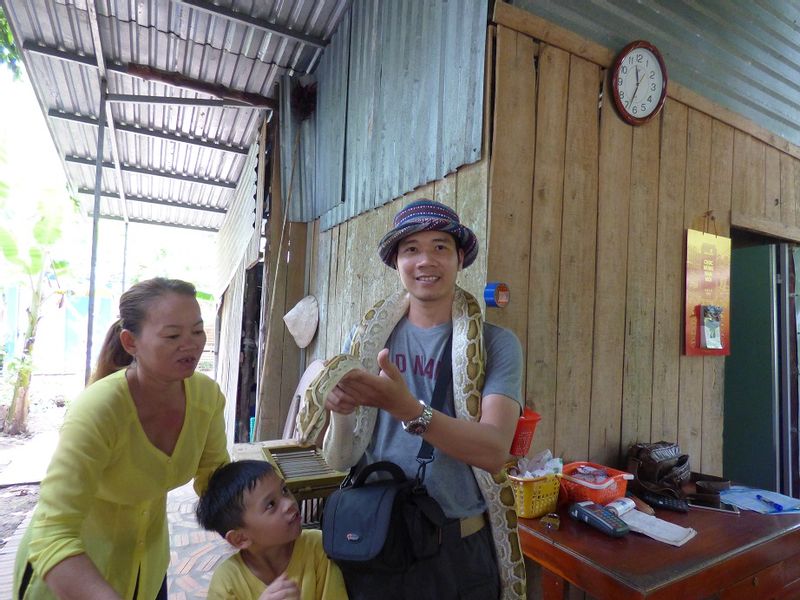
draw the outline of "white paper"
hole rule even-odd
[[[691,539],[697,534],[696,530],[679,526],[651,515],[648,515],[640,511],[634,509],[623,513],[620,517],[628,526],[631,530],[645,535],[661,542],[676,546],[681,546]]]
[[[606,505],[608,509],[618,516],[621,516],[626,513],[630,511],[635,509],[635,505],[634,501],[630,498],[626,497],[622,497],[617,499]]]
[[[795,514],[800,513],[800,499],[795,498],[767,490],[742,486],[733,486],[728,490],[721,491],[721,499],[742,509],[750,510],[764,514]],[[760,494],[772,501],[781,504],[784,508],[780,511],[758,499],[756,494]]]

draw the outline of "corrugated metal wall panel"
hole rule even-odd
[[[319,156],[315,166],[314,189],[314,199],[317,215],[323,214],[340,203],[342,198],[342,180],[346,121],[344,117],[347,95],[348,63],[351,15],[349,11],[343,17],[337,32],[326,49],[315,74],[317,79],[316,136],[316,150]]]
[[[800,5],[796,2],[777,0],[669,0],[632,2],[623,0],[568,0],[560,2],[537,0],[511,0],[511,3],[616,51],[633,39],[647,39],[658,47],[664,56],[670,79],[749,119],[795,144],[800,146]]]
[[[460,166],[480,159],[484,60],[487,11],[486,2],[434,0],[424,2],[405,0],[386,2],[364,0],[353,3],[349,17],[345,15],[315,73],[318,81],[316,149],[309,147],[296,168],[311,177],[309,155],[316,152],[313,193],[302,194],[302,207],[289,208],[290,219],[308,221],[321,214],[324,229],[385,203],[425,183],[442,178]],[[297,132],[282,122],[283,144],[291,144]],[[342,187],[342,172],[347,176]],[[288,170],[284,156],[284,174]],[[287,112],[282,107],[284,122]]]
[[[256,200],[258,148],[258,143],[254,143],[251,148],[246,160],[234,200],[219,231],[219,249],[217,271],[217,282],[213,293],[218,297],[224,292],[240,262],[246,261],[248,266],[252,258],[248,252],[248,248],[252,248],[253,238],[258,242],[260,231],[256,224]]]
[[[288,220],[296,222],[307,222],[316,218],[320,213],[314,191],[314,178],[316,155],[315,140],[317,118],[314,113],[301,122],[291,105],[292,90],[300,83],[286,75],[281,78],[279,92],[281,118],[280,123],[281,144],[280,145],[281,185],[284,207],[288,207]]]
[[[234,442],[234,433],[236,429],[236,411],[242,330],[245,278],[246,267],[242,258],[231,273],[230,285],[224,291],[220,320],[220,338],[215,342],[218,350],[217,366],[215,379],[218,383],[226,399],[225,410],[225,421],[229,450]]]
[[[483,97],[482,88],[485,46],[486,2],[448,2],[441,0],[433,2],[358,3],[353,9],[350,55],[347,125],[346,178],[343,201],[322,216],[321,226],[325,229],[372,208],[381,205],[427,182],[439,179],[460,166],[480,159],[481,127],[471,129],[465,125],[482,113]],[[460,88],[461,80],[474,84],[458,96],[448,95],[449,90]],[[460,38],[453,34],[461,26],[471,33]]]

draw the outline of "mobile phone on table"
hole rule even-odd
[[[582,521],[599,530],[607,535],[614,537],[619,537],[623,536],[629,532],[629,527],[623,520],[606,507],[591,501],[575,502],[570,506],[569,511],[570,516],[577,520]]]
[[[711,502],[697,498],[687,499],[688,506],[691,508],[709,510],[738,515],[740,512],[738,508],[734,505],[723,501],[715,502]]]

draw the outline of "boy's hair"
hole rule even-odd
[[[227,532],[241,527],[243,523],[244,505],[243,497],[245,492],[254,488],[257,482],[267,475],[275,473],[271,464],[266,461],[254,460],[242,460],[226,464],[218,468],[210,477],[207,489],[200,498],[196,510],[196,517],[199,524],[206,530],[215,531],[225,538]]]

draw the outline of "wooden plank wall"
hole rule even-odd
[[[609,97],[607,70],[613,58],[611,52],[504,3],[496,3],[495,18],[497,22],[487,278],[508,282],[514,305],[501,312],[488,312],[488,319],[515,330],[526,352],[526,403],[543,415],[534,439],[534,451],[547,448],[569,460],[589,460],[618,466],[629,445],[638,441],[678,440],[695,470],[721,474],[724,357],[689,357],[682,354],[685,232],[688,227],[728,236],[732,226],[800,241],[800,152],[749,122],[670,82],[670,95],[660,116],[643,127],[629,127],[618,116]]]
[[[301,353],[282,318],[304,296],[307,235],[313,228],[304,223],[285,222],[282,207],[282,189],[279,153],[273,153],[270,192],[271,205],[264,270],[262,302],[265,310],[262,325],[264,332],[264,346],[256,410],[255,440],[280,439],[296,386],[302,373]],[[277,125],[274,129],[275,141],[272,148],[277,148],[279,142]]]
[[[441,180],[425,185],[402,197],[324,232],[318,232],[318,220],[313,227],[315,257],[311,274],[310,293],[317,297],[320,307],[320,323],[317,333],[308,350],[308,360],[329,358],[341,352],[342,344],[351,328],[376,301],[401,288],[397,271],[384,266],[377,253],[377,246],[380,239],[391,227],[392,220],[396,212],[411,201],[422,198],[431,198],[453,207],[458,212],[464,223],[474,229],[481,242],[486,239],[486,208],[488,169],[488,158],[474,164],[465,166]],[[483,248],[474,264],[459,274],[458,283],[481,300],[486,270],[486,254]]]
[[[512,328],[524,344],[526,404],[543,415],[534,439],[534,451],[547,448],[569,460],[590,460],[617,466],[629,445],[638,441],[677,440],[692,457],[692,469],[721,474],[724,357],[686,357],[682,353],[685,229],[691,227],[729,236],[734,227],[800,242],[800,150],[742,118],[671,82],[668,101],[659,117],[645,126],[632,128],[621,121],[609,101],[607,70],[613,58],[611,51],[499,1],[488,33],[484,125],[484,155],[480,161],[323,233],[318,222],[308,225],[310,288],[303,293],[286,279],[304,274],[295,252],[283,280],[285,310],[305,293],[315,294],[320,306],[319,330],[306,353],[306,361],[339,354],[345,335],[370,305],[400,287],[396,272],[380,263],[375,249],[397,210],[415,198],[432,197],[457,208],[465,223],[474,228],[482,244],[477,263],[459,275],[460,284],[480,298],[486,280],[509,283],[512,303],[505,309],[488,309],[487,320]],[[285,353],[266,355],[271,380],[267,425],[280,432],[302,365],[289,337],[281,336]],[[302,248],[303,231],[291,236],[293,248]]]
[[[479,254],[474,263],[458,275],[457,284],[477,297],[484,308],[483,289],[486,281],[487,259],[487,207],[491,132],[490,128],[494,69],[494,27],[489,27],[487,34],[483,127],[483,147],[481,161],[464,166],[440,180],[423,186],[404,196],[324,232],[319,232],[319,221],[314,222],[313,231],[310,293],[317,297],[320,307],[320,323],[316,336],[309,347],[308,360],[329,358],[341,352],[342,344],[349,330],[376,301],[401,288],[397,272],[385,266],[378,257],[377,245],[382,236],[391,228],[393,217],[399,209],[416,199],[431,198],[453,207],[458,213],[463,223],[473,229],[479,240]]]

